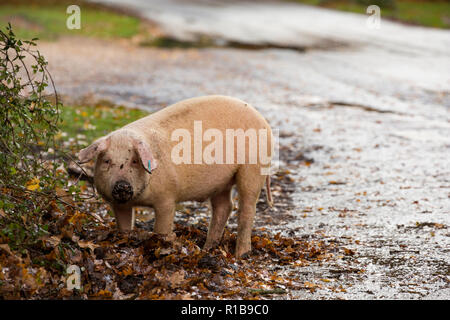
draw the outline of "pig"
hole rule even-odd
[[[157,112],[133,122],[97,140],[79,152],[79,163],[85,163],[95,158],[94,183],[98,193],[111,205],[119,231],[131,231],[134,226],[133,206],[151,206],[155,212],[154,232],[168,236],[173,235],[173,225],[176,203],[186,201],[201,201],[210,200],[212,211],[204,249],[209,249],[220,243],[226,223],[232,210],[231,190],[235,185],[238,193],[238,226],[235,253],[237,258],[251,251],[251,236],[257,201],[265,183],[267,203],[272,206],[272,197],[270,191],[270,163],[273,152],[273,137],[271,127],[259,112],[247,103],[232,97],[215,95],[187,99],[167,107]],[[259,158],[252,161],[249,152],[255,142],[258,150],[267,149],[267,158],[263,161]],[[216,147],[211,159],[197,158],[212,148],[211,144],[202,143],[202,139],[210,141],[214,135]],[[237,137],[230,134],[230,129],[239,132],[249,133],[244,139],[245,143],[238,144]],[[266,132],[266,139],[251,140],[250,132]],[[216,141],[220,136],[228,138],[227,134],[232,137],[227,144]],[[245,154],[238,160],[244,146]]]

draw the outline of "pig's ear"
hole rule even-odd
[[[78,157],[80,163],[84,163],[89,161],[93,159],[95,157],[101,152],[105,151],[109,146],[110,139],[105,137],[97,140],[89,146],[88,147],[81,150],[80,151]]]
[[[147,143],[141,140],[134,140],[134,145],[137,151],[141,161],[141,163],[146,171],[150,173],[152,173],[153,170],[157,168],[157,160],[154,158],[149,146]]]

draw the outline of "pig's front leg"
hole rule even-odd
[[[175,201],[167,200],[160,202],[154,206],[155,213],[155,217],[154,232],[159,234],[166,235],[171,235],[173,230],[173,225],[175,209]]]
[[[116,219],[116,223],[119,230],[120,231],[126,232],[127,231],[131,231],[134,227],[134,216],[133,211],[131,206],[113,206],[113,211]]]

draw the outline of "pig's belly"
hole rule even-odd
[[[220,165],[215,164],[211,165],[188,165],[184,167],[178,175],[179,186],[177,201],[186,201],[190,200],[197,201],[204,201],[226,189],[231,187],[235,182],[234,178],[238,165]]]

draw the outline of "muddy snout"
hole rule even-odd
[[[112,196],[117,202],[122,203],[129,201],[132,198],[133,194],[133,189],[131,185],[131,184],[126,181],[122,180],[121,180],[117,182],[116,182],[113,188],[112,192]]]

